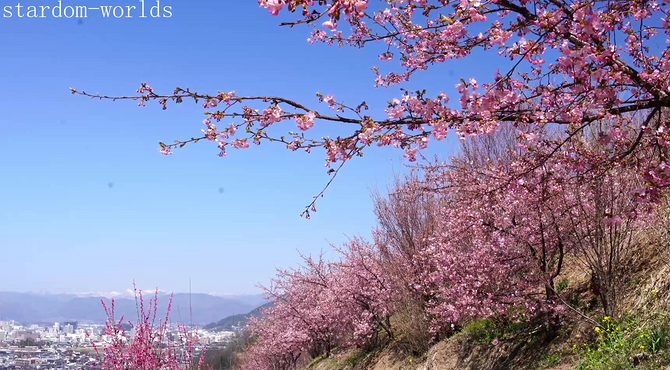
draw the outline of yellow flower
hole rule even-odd
[[[640,349],[644,349],[646,347],[642,345],[641,344]]]
[[[603,318],[603,322],[608,322],[611,318],[610,316],[606,316]]]
[[[595,331],[598,333],[600,333],[601,330],[600,327],[595,327]]]

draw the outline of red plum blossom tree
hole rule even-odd
[[[100,368],[107,370],[150,369],[182,370],[205,369],[204,362],[204,346],[199,359],[196,355],[200,342],[197,333],[189,329],[184,325],[178,325],[176,329],[177,334],[174,335],[175,330],[171,330],[169,317],[172,304],[172,296],[170,296],[166,312],[164,317],[157,317],[158,303],[158,289],[153,298],[149,300],[149,307],[145,307],[142,291],[135,290],[138,316],[136,322],[127,321],[131,328],[131,333],[127,332],[124,327],[124,317],[116,318],[114,298],[108,306],[103,299],[102,303],[107,319],[102,334],[107,339],[101,347],[92,341],[90,342],[99,358]]]

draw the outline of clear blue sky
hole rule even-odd
[[[187,291],[190,277],[196,292],[254,293],[256,282],[266,282],[277,266],[294,266],[299,260],[296,249],[311,254],[345,240],[345,235],[368,235],[374,223],[368,189],[386,186],[393,171],[402,171],[402,152],[374,147],[366,156],[347,164],[309,222],[297,215],[327,181],[321,150],[308,155],[269,145],[233,152],[219,159],[215,145],[205,142],[183,148],[170,157],[159,155],[156,142],[196,136],[202,127],[202,109],[191,102],[162,111],[155,103],[139,109],[133,102],[94,101],[70,95],[68,87],[109,94],[132,94],[142,81],[148,81],[156,90],[167,92],[178,86],[204,92],[236,90],[239,94],[283,95],[315,106],[317,90],[353,104],[365,99],[380,117],[387,99],[400,95],[396,89],[374,89],[371,65],[379,65],[377,50],[330,47],[306,43],[307,28],[278,28],[279,18],[271,16],[253,0],[203,1],[161,0],[161,6],[172,6],[172,19],[104,19],[90,14],[86,20],[0,18],[0,85],[4,92],[0,104],[0,290],[65,292],[125,290],[135,278],[142,287],[158,287],[164,290]],[[491,59],[467,59],[420,74],[409,87],[452,93],[459,77],[489,77],[497,67]],[[71,0],[63,5],[140,5],[138,0]],[[22,5],[54,5],[56,1],[30,0]],[[452,145],[441,144],[433,152],[445,155]],[[330,131],[323,125],[314,129],[317,135]]]

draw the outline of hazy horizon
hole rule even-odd
[[[110,297],[130,297],[134,295],[134,289],[130,288],[125,290],[99,291],[58,291],[36,290],[27,290],[23,291],[13,290],[0,290],[0,293],[17,293],[24,294],[47,295],[71,295],[95,297],[97,296],[109,298]],[[159,294],[202,294],[221,297],[233,297],[256,296],[263,295],[263,292],[259,288],[258,292],[238,293],[226,293],[199,291],[174,291],[158,289]],[[153,294],[156,290],[156,288],[143,289],[137,288],[138,292],[142,291],[145,295],[150,293]]]

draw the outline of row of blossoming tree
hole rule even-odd
[[[549,336],[566,317],[595,321],[567,301],[555,283],[569,260],[571,269],[591,278],[602,315],[618,317],[623,313],[622,304],[635,255],[648,241],[646,234],[668,222],[651,205],[638,201],[634,192],[645,181],[636,168],[622,165],[607,170],[578,175],[565,174],[566,167],[562,160],[552,159],[520,176],[513,171],[526,160],[522,150],[514,146],[514,130],[508,127],[495,134],[466,141],[462,154],[448,162],[420,166],[420,172],[397,184],[388,195],[374,197],[378,224],[371,242],[356,237],[337,249],[339,257],[332,261],[306,256],[300,269],[280,270],[266,293],[276,302],[261,317],[252,321],[249,329],[255,341],[248,349],[245,358],[249,369],[290,369],[309,359],[330,354],[333,348],[375,347],[390,341],[425,341],[424,345],[448,336],[473,320],[485,318],[512,323],[526,322],[542,325]],[[589,141],[579,140],[565,145],[566,154],[575,150],[572,145],[587,145],[590,150],[606,150],[598,138],[598,133]],[[420,348],[421,343],[408,344]]]
[[[156,100],[163,107],[189,99],[202,103],[206,114],[202,135],[159,145],[163,155],[200,140],[216,143],[220,155],[266,142],[280,143],[291,151],[324,149],[329,173],[334,179],[342,165],[375,145],[399,147],[413,163],[432,140],[443,140],[450,131],[462,138],[463,154],[444,163],[434,162],[417,167],[419,172],[376,202],[379,225],[373,241],[354,239],[338,249],[342,257],[334,263],[306,256],[303,268],[281,271],[275,283],[266,290],[276,301],[263,320],[251,323],[256,343],[249,348],[248,365],[257,369],[291,368],[307,356],[329,353],[337,345],[367,346],[399,334],[393,318],[404,312],[420,312],[431,339],[447,335],[469,319],[495,316],[519,321],[544,317],[550,326],[553,318],[569,309],[555,284],[568,258],[576,259],[591,275],[605,314],[617,316],[621,311],[621,283],[642,232],[659,224],[654,206],[663,201],[670,182],[670,40],[670,5],[663,0],[258,0],[273,16],[285,11],[294,17],[283,25],[311,27],[309,42],[351,47],[381,46],[380,62],[391,68],[373,66],[375,86],[400,89],[390,99],[383,115],[369,110],[367,103],[346,104],[330,94],[316,94],[318,107],[279,96],[239,95],[233,91],[204,94],[180,88],[164,95],[143,83],[134,96],[105,96],[72,89],[72,93],[103,99],[133,99],[142,106]],[[477,55],[505,60],[512,68],[493,71],[484,83],[465,76],[453,91],[436,92],[403,90],[401,85],[417,74],[454,59],[473,59]],[[348,134],[336,137],[311,137],[312,126],[325,122],[351,128]],[[304,216],[315,212],[316,197],[305,207]]]

